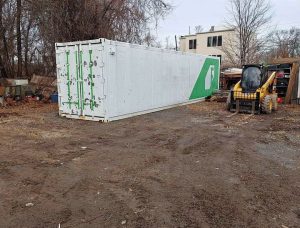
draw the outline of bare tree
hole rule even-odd
[[[4,0],[0,0],[0,45],[0,62],[1,74],[0,76],[4,77],[8,77],[14,75],[13,64],[14,59],[13,56],[14,51],[13,47],[15,46],[13,42],[14,37],[13,33],[14,27],[14,9],[13,11],[14,2],[12,1]]]
[[[0,0],[0,29],[1,39],[2,43],[1,41],[1,46],[4,46],[3,38],[5,35],[5,33],[3,23],[3,15],[2,11],[4,6],[4,1],[2,0]],[[7,71],[5,65],[5,61],[4,63],[3,57],[4,56],[0,55],[0,68],[1,76],[6,78],[7,76]],[[4,47],[2,50],[1,48],[1,53],[5,52],[4,51]]]
[[[228,11],[230,17],[227,21],[227,25],[231,28],[235,29],[235,35],[229,37],[228,41],[224,41],[223,50],[233,65],[241,66],[247,63],[253,63],[257,61],[258,57],[258,53],[260,49],[262,44],[258,37],[262,29],[271,19],[270,8],[271,10],[270,3],[266,0],[230,0],[230,7]]]
[[[41,33],[42,40],[44,41],[43,50],[48,54],[43,56],[43,61],[49,64],[55,62],[54,47],[54,42],[62,42],[80,40],[95,39],[100,37],[127,42],[150,45],[153,41],[153,37],[150,33],[150,24],[156,26],[159,19],[163,17],[170,11],[171,7],[166,1],[162,0],[74,0],[70,1],[66,0],[35,0],[36,11],[40,19],[39,24],[39,29]]]
[[[16,23],[17,23],[16,27],[17,33],[17,54],[18,62],[17,77],[20,78],[22,77],[22,42],[21,25],[22,7],[22,2],[21,0],[17,0],[17,19]]]
[[[54,46],[55,42],[63,42],[101,38],[105,38],[141,44],[146,44],[151,45],[156,44],[155,38],[151,33],[157,26],[159,20],[165,17],[172,7],[168,2],[170,0],[0,0],[0,77],[19,77],[28,76],[33,73],[37,73],[49,75],[54,75],[55,69],[55,50]]]
[[[268,35],[267,43],[265,48],[267,57],[268,59],[281,58],[292,57],[296,57],[300,56],[300,29],[298,28],[293,27],[293,28],[286,30],[276,30],[272,32]]]
[[[200,33],[203,32],[204,28],[200,25],[199,25],[195,27],[195,31],[196,33]]]

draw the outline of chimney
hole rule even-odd
[[[215,26],[211,26],[210,32],[214,32],[215,30]]]

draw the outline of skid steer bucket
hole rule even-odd
[[[259,92],[253,93],[245,93],[238,91],[231,91],[230,98],[230,106],[229,108],[231,112],[237,112],[237,113],[241,112],[255,114],[260,114],[260,94]]]

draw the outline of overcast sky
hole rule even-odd
[[[158,38],[163,42],[165,41],[165,37],[169,36],[173,39],[174,35],[187,35],[189,31],[189,25],[191,28],[191,32],[194,33],[196,25],[202,25],[206,31],[213,25],[217,26],[221,26],[224,24],[224,20],[228,15],[226,8],[228,8],[228,4],[229,0],[181,0],[170,0],[175,7],[171,14],[167,16],[167,18],[159,24],[159,28],[157,32]],[[272,8],[273,16],[272,25],[268,28],[288,28],[294,26],[300,27],[300,0],[270,0]]]

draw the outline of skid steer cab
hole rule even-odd
[[[270,73],[268,72],[268,68],[262,65],[244,65],[243,68],[241,81],[236,84],[230,92],[227,101],[227,107],[228,111],[235,112],[237,113],[242,112],[256,114],[264,113],[269,114],[277,110],[278,105],[276,89],[276,72]]]

